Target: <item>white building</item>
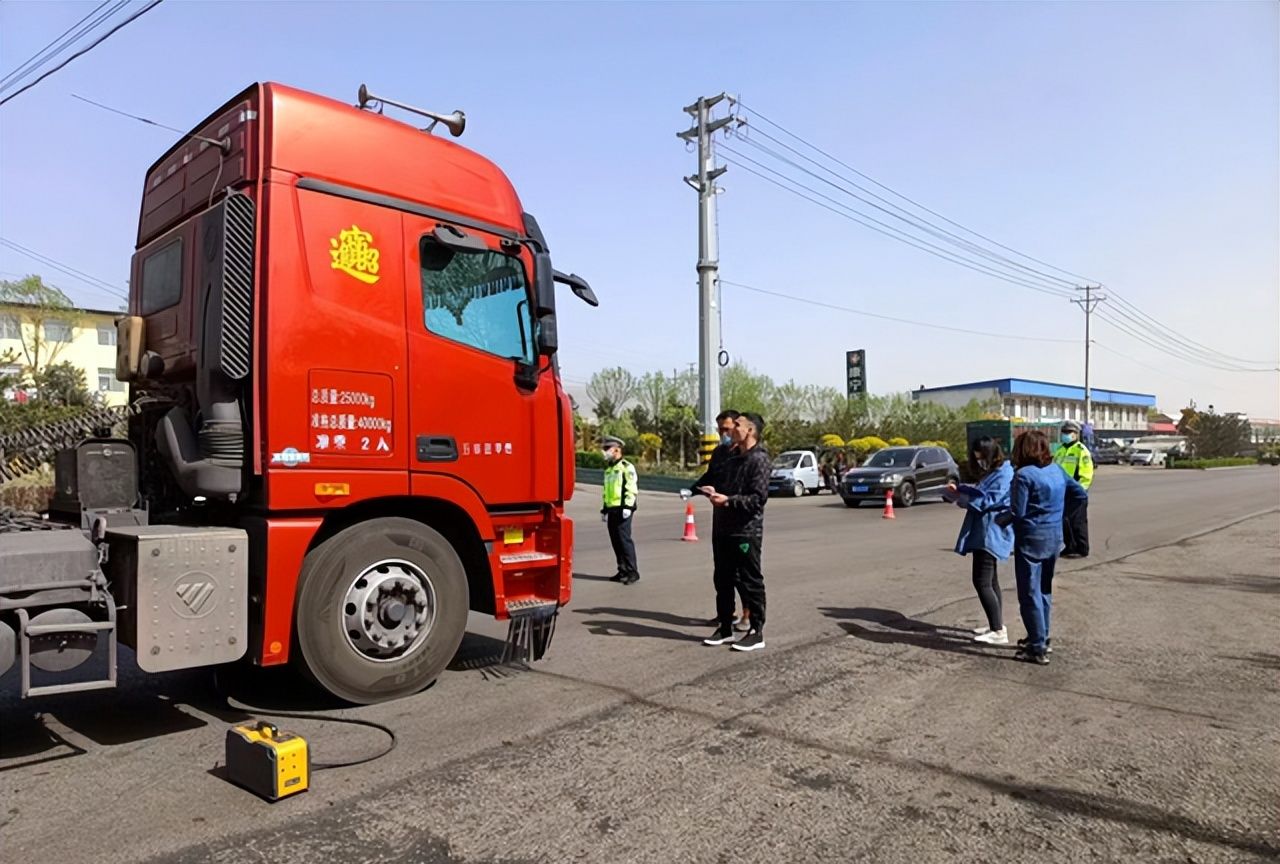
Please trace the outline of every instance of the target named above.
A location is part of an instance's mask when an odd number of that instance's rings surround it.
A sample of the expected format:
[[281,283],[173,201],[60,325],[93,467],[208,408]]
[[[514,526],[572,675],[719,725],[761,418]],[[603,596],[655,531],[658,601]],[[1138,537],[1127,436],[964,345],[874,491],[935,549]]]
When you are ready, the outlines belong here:
[[[959,408],[975,400],[980,403],[997,405],[1006,418],[1039,422],[1084,421],[1084,388],[1025,379],[1008,378],[916,390],[912,394],[914,400]],[[1155,395],[1091,388],[1093,423],[1096,431],[1146,431],[1148,410],[1156,404]]]

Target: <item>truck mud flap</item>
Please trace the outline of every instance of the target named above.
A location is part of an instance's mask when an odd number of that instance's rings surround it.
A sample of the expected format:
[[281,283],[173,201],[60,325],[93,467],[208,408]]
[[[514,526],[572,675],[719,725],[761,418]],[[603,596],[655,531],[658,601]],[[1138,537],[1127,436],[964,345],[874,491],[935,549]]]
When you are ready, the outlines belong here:
[[536,661],[543,658],[553,638],[559,609],[556,603],[546,603],[521,609],[511,609],[511,618],[502,658],[503,663],[519,663]]

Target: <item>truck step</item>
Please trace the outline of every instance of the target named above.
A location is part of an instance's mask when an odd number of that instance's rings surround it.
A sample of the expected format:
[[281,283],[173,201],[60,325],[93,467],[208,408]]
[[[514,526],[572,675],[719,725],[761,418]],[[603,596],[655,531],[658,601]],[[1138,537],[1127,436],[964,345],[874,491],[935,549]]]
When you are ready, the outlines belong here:
[[[23,698],[115,688],[117,684],[117,626],[114,602],[108,600],[106,607],[109,616],[107,621],[33,623],[26,610],[22,608],[17,609],[21,675],[21,694]],[[107,638],[108,654],[105,677],[93,680],[35,686],[31,685],[31,674],[33,666],[41,668],[38,661],[33,663],[32,639],[63,634],[92,634],[96,637],[105,634]],[[74,662],[64,670],[48,670],[53,671],[68,671],[79,666],[79,662]],[[37,615],[37,621],[44,615]]]

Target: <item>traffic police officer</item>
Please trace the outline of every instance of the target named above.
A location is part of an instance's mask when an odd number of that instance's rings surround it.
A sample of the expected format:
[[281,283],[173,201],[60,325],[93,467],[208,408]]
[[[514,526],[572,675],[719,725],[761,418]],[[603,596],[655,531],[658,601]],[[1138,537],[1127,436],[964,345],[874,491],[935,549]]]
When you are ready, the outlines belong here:
[[601,443],[607,466],[604,473],[602,518],[607,525],[618,568],[612,580],[627,585],[634,584],[640,577],[637,566],[635,549],[631,534],[631,519],[636,507],[638,478],[636,468],[622,456],[623,442],[615,437],[605,437]]
[[[1061,428],[1060,448],[1055,456],[1055,461],[1066,474],[1088,490],[1093,479],[1094,467],[1092,455],[1088,448],[1080,439],[1081,426],[1073,420],[1067,420]],[[1064,549],[1061,557],[1070,558],[1083,558],[1089,555],[1087,499],[1083,499],[1073,506],[1069,505],[1064,513],[1063,530]]]

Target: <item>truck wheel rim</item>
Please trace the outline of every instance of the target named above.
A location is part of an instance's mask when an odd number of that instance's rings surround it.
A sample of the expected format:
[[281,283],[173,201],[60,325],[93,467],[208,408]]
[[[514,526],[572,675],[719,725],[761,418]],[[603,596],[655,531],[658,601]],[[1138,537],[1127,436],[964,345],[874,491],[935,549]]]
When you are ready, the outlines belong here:
[[343,600],[343,620],[345,636],[349,645],[364,658],[379,662],[389,662],[402,659],[418,649],[426,639],[435,621],[437,604],[436,595],[432,581],[418,565],[401,559],[384,559],[364,568],[352,581]]

